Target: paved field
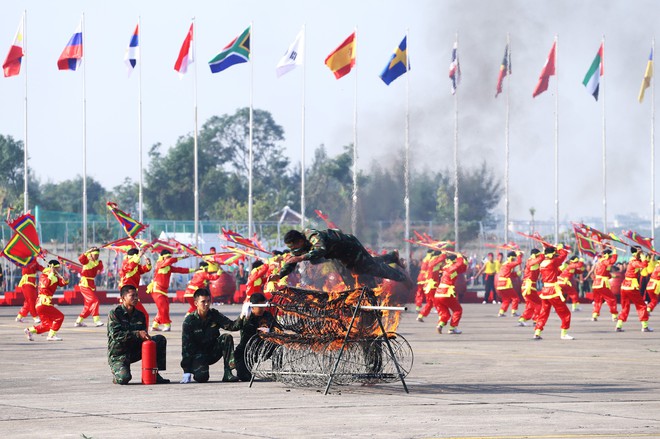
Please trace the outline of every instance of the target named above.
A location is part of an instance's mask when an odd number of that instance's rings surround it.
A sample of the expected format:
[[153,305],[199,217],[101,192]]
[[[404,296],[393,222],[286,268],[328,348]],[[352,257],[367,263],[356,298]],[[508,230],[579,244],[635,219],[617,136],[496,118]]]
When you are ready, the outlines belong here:
[[[21,332],[26,325],[13,322],[17,307],[0,307],[0,438],[127,438],[150,437],[177,438],[332,438],[337,437],[442,438],[660,438],[660,333],[642,333],[634,318],[626,324],[624,333],[614,333],[611,321],[589,322],[589,310],[573,314],[572,341],[559,340],[559,321],[553,313],[541,342],[531,340],[532,329],[514,327],[514,318],[496,318],[496,305],[466,304],[461,335],[438,335],[434,330],[434,314],[424,323],[416,322],[414,312],[404,313],[399,330],[414,349],[415,363],[406,381],[411,392],[406,395],[400,383],[367,387],[355,386],[333,386],[329,395],[317,388],[293,388],[274,382],[256,382],[251,389],[246,383],[220,383],[221,367],[213,365],[211,383],[180,385],[180,327],[185,309],[183,304],[172,304],[174,331],[168,334],[168,370],[162,374],[173,381],[172,385],[147,386],[139,385],[139,363],[133,366],[136,385],[114,386],[105,357],[106,345],[105,328],[72,328],[79,306],[60,307],[67,317],[60,333],[64,342],[48,342],[40,336],[30,344]],[[239,306],[220,306],[220,310],[233,318],[239,313]],[[154,304],[147,304],[147,309],[154,314]]]

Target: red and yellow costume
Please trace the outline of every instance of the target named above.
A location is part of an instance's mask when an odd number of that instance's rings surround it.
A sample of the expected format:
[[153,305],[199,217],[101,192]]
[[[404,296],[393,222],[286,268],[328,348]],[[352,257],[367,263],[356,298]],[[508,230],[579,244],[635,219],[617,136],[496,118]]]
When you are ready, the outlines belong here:
[[612,266],[617,262],[617,253],[610,254],[604,253],[598,259],[594,267],[594,280],[592,285],[593,301],[593,308],[592,319],[598,319],[603,301],[606,301],[613,319],[618,318],[617,300],[611,289],[610,283]]
[[[99,307],[100,303],[96,295],[95,277],[103,271],[103,263],[98,257],[99,253],[98,249],[92,249],[79,256],[79,260],[83,266],[78,286],[84,301],[84,305],[76,323],[81,323],[85,318],[91,315],[98,326],[102,325],[99,314]],[[96,257],[92,257],[94,253]]]
[[190,273],[191,269],[172,266],[178,261],[184,259],[184,257],[173,257],[169,254],[159,256],[155,268],[155,272],[153,280],[147,287],[147,294],[152,294],[152,297],[157,307],[157,313],[151,329],[158,330],[160,325],[164,325],[165,331],[169,330],[171,323],[169,312],[169,307],[168,290],[172,273]]
[[522,252],[517,252],[515,257],[513,256],[508,256],[507,261],[502,264],[498,274],[497,284],[496,289],[502,299],[502,303],[499,312],[499,316],[504,316],[510,304],[512,314],[516,315],[519,303],[519,297],[513,286],[513,280],[517,278],[518,276],[514,269],[522,263]]
[[[151,260],[147,258],[145,264],[140,264],[141,260],[141,254],[140,253],[133,255],[127,255],[122,262],[122,265],[119,272],[120,281],[119,282],[119,288],[125,285],[133,286],[137,290],[139,287],[141,275],[142,275],[148,272],[152,269]],[[149,315],[141,301],[138,300],[135,306],[136,309],[142,312],[145,316],[146,321],[145,323],[146,327],[149,327]]]
[[561,328],[564,332],[570,328],[571,314],[565,303],[565,299],[560,286],[557,281],[561,270],[559,268],[566,258],[569,253],[563,248],[559,248],[556,254],[552,253],[546,253],[545,258],[540,264],[540,275],[543,282],[543,288],[538,296],[542,299],[541,309],[535,327],[535,336],[540,337],[540,334],[548,320],[551,309],[554,308],[561,321]]
[[427,264],[427,270],[426,279],[424,287],[424,293],[426,300],[426,302],[419,312],[417,319],[419,321],[423,321],[423,318],[428,316],[435,303],[435,299],[434,299],[436,290],[440,282],[443,271],[444,263],[447,257],[448,256],[444,253],[439,254],[435,251]]
[[531,320],[536,321],[540,312],[542,303],[537,291],[537,282],[540,275],[540,264],[546,258],[543,253],[531,254],[527,261],[522,280],[522,295],[526,304],[525,309],[519,319],[519,326],[525,326],[524,322]]
[[649,283],[647,284],[646,291],[649,295],[650,301],[647,307],[647,310],[649,313],[653,311],[657,305],[659,300],[660,290],[660,263],[656,262],[655,266],[650,276]]
[[462,307],[456,296],[455,290],[455,286],[458,275],[467,271],[467,266],[463,256],[457,255],[456,260],[447,259],[445,266],[442,271],[442,276],[439,284],[434,294],[434,304],[439,315],[438,328],[438,332],[441,332],[443,327],[449,322],[450,328],[450,333],[454,332],[459,323],[462,316]]
[[624,279],[621,286],[621,311],[618,317],[617,330],[621,330],[623,323],[627,321],[631,303],[635,305],[640,322],[642,322],[642,327],[646,328],[648,324],[648,312],[642,294],[640,293],[638,277],[641,270],[648,266],[648,262],[641,251],[631,257],[626,270]]
[[44,267],[39,264],[35,257],[25,266],[21,268],[22,276],[20,281],[18,287],[22,292],[24,296],[24,302],[22,307],[19,311],[16,319],[20,321],[29,314],[36,320],[38,317],[36,309],[37,293],[37,271],[44,271]]
[[195,311],[196,307],[194,303],[194,293],[201,288],[208,288],[209,281],[214,281],[220,278],[220,274],[217,273],[218,270],[216,265],[214,274],[208,271],[210,265],[203,266],[196,270],[188,284],[184,293],[184,297],[190,306],[186,313],[189,314]]
[[420,271],[417,278],[417,287],[415,296],[415,300],[416,310],[420,311],[425,298],[424,287],[427,279],[428,263],[433,258],[433,253],[430,249],[424,256],[421,262],[420,267]]
[[36,325],[29,329],[30,332],[40,334],[50,330],[50,335],[54,335],[61,327],[64,319],[63,313],[53,306],[52,299],[54,294],[58,286],[66,286],[69,282],[57,273],[49,266],[43,270],[39,280],[38,291],[38,296],[36,308],[38,314],[41,320],[40,324]]
[[270,269],[268,264],[264,264],[252,269],[248,278],[246,289],[246,295],[245,302],[249,302],[251,295],[258,292],[263,293],[269,274],[268,274]]
[[573,306],[573,310],[576,310],[579,303],[579,297],[578,292],[573,285],[575,281],[575,276],[580,274],[585,271],[584,264],[585,262],[576,257],[567,263],[563,268],[559,276],[557,281],[560,286],[565,297],[570,299]]

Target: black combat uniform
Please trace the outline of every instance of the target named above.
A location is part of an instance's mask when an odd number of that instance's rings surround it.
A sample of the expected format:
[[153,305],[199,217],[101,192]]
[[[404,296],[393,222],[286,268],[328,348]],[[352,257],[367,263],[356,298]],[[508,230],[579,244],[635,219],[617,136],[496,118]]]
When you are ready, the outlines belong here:
[[243,327],[241,330],[241,336],[240,341],[234,352],[234,356],[236,363],[236,370],[238,379],[242,381],[250,381],[252,376],[246,365],[245,356],[245,349],[248,342],[254,335],[258,333],[258,328],[267,328],[270,330],[274,327],[278,327],[275,319],[271,313],[266,311],[260,316],[252,314],[246,319]]

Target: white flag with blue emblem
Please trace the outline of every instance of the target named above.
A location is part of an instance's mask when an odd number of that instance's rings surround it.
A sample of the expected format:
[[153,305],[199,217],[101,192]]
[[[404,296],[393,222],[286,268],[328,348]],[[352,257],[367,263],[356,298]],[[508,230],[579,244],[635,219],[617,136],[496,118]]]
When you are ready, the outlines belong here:
[[304,29],[301,29],[294,41],[289,47],[283,57],[281,58],[276,67],[277,78],[287,73],[292,70],[297,66],[303,64],[304,42]]

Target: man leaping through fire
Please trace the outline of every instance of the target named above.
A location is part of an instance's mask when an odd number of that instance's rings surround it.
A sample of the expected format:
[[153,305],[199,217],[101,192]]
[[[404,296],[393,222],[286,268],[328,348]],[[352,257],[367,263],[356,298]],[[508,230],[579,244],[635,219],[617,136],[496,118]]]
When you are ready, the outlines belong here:
[[[284,244],[291,250],[291,254],[287,256],[277,278],[284,277],[293,271],[298,263],[302,261],[308,261],[312,263],[317,263],[325,259],[338,261],[355,275],[367,275],[399,281],[412,289],[413,283],[404,271],[400,271],[388,265],[394,263],[402,267],[397,251],[374,257],[366,250],[355,236],[346,234],[336,229],[321,230],[305,229],[304,234],[296,230],[291,230],[284,235]],[[344,279],[348,286],[353,280]],[[371,279],[364,279],[366,284]]]

